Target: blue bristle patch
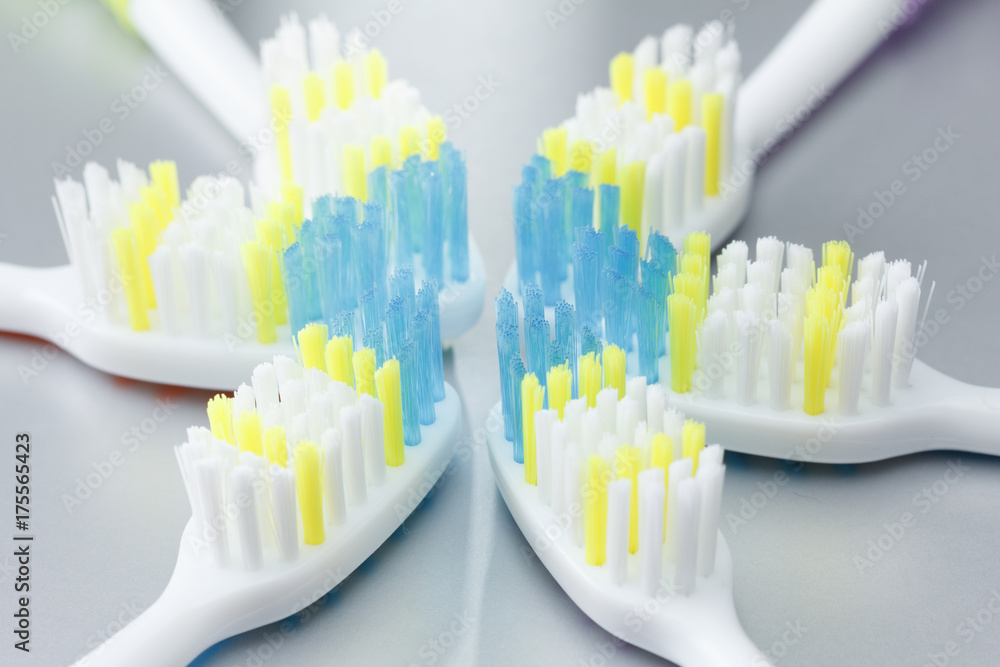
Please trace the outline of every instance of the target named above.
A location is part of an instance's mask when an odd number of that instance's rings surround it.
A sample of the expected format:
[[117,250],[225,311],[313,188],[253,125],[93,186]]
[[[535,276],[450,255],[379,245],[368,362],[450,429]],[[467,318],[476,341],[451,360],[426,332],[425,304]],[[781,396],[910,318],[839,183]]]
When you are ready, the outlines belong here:
[[461,152],[454,148],[450,142],[443,142],[439,148],[440,160],[445,181],[444,196],[445,200],[444,209],[445,231],[448,242],[448,258],[450,266],[450,278],[456,282],[466,282],[469,276],[468,231],[467,206],[467,171],[465,162]]
[[369,172],[367,179],[368,203],[374,203],[380,206],[385,210],[389,209],[388,178],[388,171],[387,167],[383,165],[376,168]]
[[429,161],[420,164],[420,172],[424,209],[424,223],[422,249],[422,260],[425,274],[440,284],[444,277],[444,182],[436,161]]
[[546,305],[552,307],[561,296],[561,284],[566,275],[566,259],[568,254],[564,246],[566,234],[564,225],[565,207],[558,181],[547,181],[543,187],[542,212],[542,254],[540,267],[541,283]]
[[588,326],[584,326],[581,331],[580,355],[584,356],[592,352],[599,356],[603,351],[603,343],[600,334],[594,329]]
[[537,275],[538,265],[538,243],[540,236],[536,234],[533,210],[533,186],[529,183],[525,182],[512,188],[512,200],[515,234],[515,251],[518,270],[518,280],[520,285],[534,282],[538,279]]
[[405,320],[408,322],[415,312],[415,283],[413,269],[409,266],[400,266],[395,269],[390,279],[390,297],[400,297],[403,301],[403,311]]
[[558,349],[561,355],[558,363],[568,362],[573,378],[573,395],[577,395],[577,358],[578,354],[576,330],[576,312],[573,306],[565,301],[560,301],[555,307],[555,342],[554,348]]
[[661,319],[657,303],[651,290],[640,284],[635,284],[633,288],[634,307],[636,312],[638,357],[640,374],[646,377],[648,383],[658,383],[658,351],[659,347],[658,338],[662,338],[660,325]]
[[312,244],[318,284],[318,303],[307,306],[306,310],[310,321],[319,320],[330,322],[344,308],[346,275],[351,271],[345,271],[343,259],[344,255],[341,240],[334,234],[328,234],[320,237]]
[[435,419],[433,383],[433,360],[431,354],[430,318],[426,310],[419,309],[411,322],[412,345],[411,349],[414,355],[416,367],[420,370],[415,373],[417,391],[418,417],[420,425],[431,425]]
[[[666,273],[660,269],[659,265],[652,261],[641,260],[641,275],[642,285],[649,290],[656,305],[659,319],[658,330],[661,334],[665,334],[667,327],[666,299],[669,294],[669,281]],[[661,356],[666,353],[665,342],[665,336],[661,335],[657,340],[657,355]]]
[[431,380],[431,389],[433,400],[436,402],[445,399],[442,347],[440,328],[440,317],[437,285],[432,281],[425,280],[417,296],[418,308],[426,312],[428,319],[428,343],[427,362],[428,374]]
[[624,350],[629,349],[629,334],[631,283],[618,272],[609,267],[604,269],[602,276],[602,286],[605,336],[608,343],[616,345]]
[[514,437],[512,439],[514,460],[518,463],[524,463],[523,448],[524,444],[523,439],[522,416],[523,412],[521,385],[525,374],[525,367],[520,358],[515,356],[510,363],[510,380],[512,391]]
[[548,159],[540,155],[536,154],[531,157],[530,165],[536,169],[539,181],[547,181],[552,178],[551,163]]
[[400,363],[403,422],[404,445],[411,446],[419,445],[421,438],[419,416],[418,374],[416,354],[413,341],[406,341],[397,357]]
[[511,378],[511,365],[516,357],[520,361],[520,347],[517,324],[502,323],[498,321],[496,328],[496,332],[501,390],[501,400],[504,423],[504,431],[506,439],[513,441],[515,437],[515,423],[514,391]]
[[537,376],[541,385],[545,387],[545,378],[547,370],[548,348],[551,339],[549,322],[543,317],[535,317],[525,319],[525,348],[528,370]]
[[404,298],[395,295],[389,302],[386,312],[386,323],[387,341],[386,350],[388,356],[399,358],[407,340],[407,319]]
[[525,319],[544,318],[545,313],[544,306],[544,301],[542,291],[537,284],[530,283],[523,286],[524,294],[524,315]]
[[393,259],[396,264],[410,264],[413,260],[413,243],[410,235],[411,225],[410,220],[412,212],[407,202],[407,193],[406,174],[400,170],[390,172],[388,182],[389,182],[390,216],[392,236],[395,240],[393,246],[394,254]]
[[615,230],[619,227],[620,191],[617,185],[601,184],[599,188],[599,227],[604,240],[604,250],[614,244],[615,238]]
[[516,330],[518,325],[518,307],[511,293],[505,288],[501,288],[500,292],[495,300],[496,320],[498,324],[512,325]]

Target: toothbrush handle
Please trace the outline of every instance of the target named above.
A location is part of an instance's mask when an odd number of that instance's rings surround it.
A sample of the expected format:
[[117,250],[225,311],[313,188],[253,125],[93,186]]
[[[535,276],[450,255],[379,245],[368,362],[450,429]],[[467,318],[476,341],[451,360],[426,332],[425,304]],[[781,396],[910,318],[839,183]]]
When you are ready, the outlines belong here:
[[265,103],[260,67],[253,53],[233,27],[208,0],[129,0],[127,10],[130,24],[166,64],[218,119],[237,140],[243,142],[256,135],[266,124]]
[[[72,300],[72,295],[80,293],[73,266],[67,265],[57,267],[39,268],[0,263],[0,330],[24,334],[51,339],[54,333],[65,326],[72,315],[71,310],[67,305],[67,300]],[[79,301],[83,306],[82,294]]]
[[816,0],[741,87],[737,104],[736,134],[753,154],[763,149],[768,151],[803,119],[794,120],[796,115],[811,113],[861,61],[883,41],[903,13],[906,0]]
[[947,430],[938,437],[955,442],[957,449],[991,455],[1000,455],[1000,388],[965,385],[964,391],[953,393],[943,404]]

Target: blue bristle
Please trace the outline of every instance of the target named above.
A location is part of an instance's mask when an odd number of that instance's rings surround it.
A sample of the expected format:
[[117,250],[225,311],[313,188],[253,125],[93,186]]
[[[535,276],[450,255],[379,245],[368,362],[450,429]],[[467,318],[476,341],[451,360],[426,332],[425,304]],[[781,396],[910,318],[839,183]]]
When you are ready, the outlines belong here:
[[638,261],[640,257],[639,248],[638,236],[636,231],[623,225],[616,228],[616,240],[615,245],[632,257],[629,272],[621,272],[634,281],[638,279]]
[[377,326],[365,331],[363,335],[363,346],[375,350],[376,364],[380,368],[386,359],[384,343],[384,337],[381,322]]
[[543,255],[540,259],[542,263],[539,269],[541,276],[541,283],[546,306],[554,306],[561,295],[561,283],[566,276],[565,251],[563,247],[565,242],[564,213],[565,209],[557,181],[547,181],[544,187],[542,203],[542,249]]
[[331,336],[351,336],[352,339],[356,338],[355,319],[354,310],[340,312],[331,323],[329,331]]
[[[345,270],[344,255],[341,241],[335,234],[328,234],[318,238],[313,245],[313,253],[315,261],[318,292],[317,308],[307,306],[306,310],[310,321],[319,320],[330,322],[343,308],[345,299],[344,294],[347,288],[346,277],[350,270]],[[306,244],[306,238],[301,241]]]
[[[653,261],[641,260],[641,274],[642,284],[651,292],[654,302],[657,306],[659,321],[659,332],[664,334],[667,330],[667,322],[666,299],[669,293],[669,281],[666,273]],[[657,355],[662,356],[665,352],[665,336],[661,335],[657,340]]]
[[584,356],[592,352],[599,356],[603,351],[603,343],[599,334],[596,330],[588,326],[584,326],[581,330],[581,346],[580,355]]
[[411,267],[406,265],[397,267],[390,278],[390,297],[400,297],[403,301],[405,321],[409,321],[415,313],[415,284],[413,271]]
[[366,217],[365,221],[358,225],[351,228],[352,243],[354,248],[353,256],[356,288],[361,291],[370,289],[381,285],[383,290],[386,273],[386,263],[383,233],[383,228],[380,223],[381,213],[381,207],[375,206],[371,211],[372,217]]
[[380,205],[384,210],[388,210],[389,206],[388,183],[388,168],[383,165],[372,170],[367,177],[368,202]]
[[635,283],[633,292],[637,324],[638,357],[640,374],[646,377],[648,383],[658,383],[658,338],[662,338],[660,326],[660,313],[652,291],[641,285]]
[[386,313],[386,324],[387,340],[386,351],[388,356],[398,358],[405,344],[407,337],[407,320],[405,304],[402,297],[394,296],[389,302]]
[[504,419],[504,430],[506,439],[513,441],[515,436],[513,393],[510,369],[515,357],[520,359],[520,351],[517,325],[508,323],[500,322],[498,317],[496,333],[501,388],[502,408]]
[[544,303],[542,291],[536,283],[529,283],[523,286],[524,294],[524,315],[525,319],[544,318],[545,313],[544,308]]
[[441,401],[445,398],[443,363],[438,294],[437,284],[432,281],[425,280],[417,296],[418,307],[427,313],[429,321],[428,366],[430,370],[428,374],[431,378],[431,388],[434,401]]
[[403,425],[404,445],[411,446],[418,445],[421,440],[418,401],[418,382],[417,377],[418,371],[412,341],[406,341],[397,357],[400,363],[402,399]]
[[602,288],[605,334],[607,342],[616,345],[624,350],[629,349],[629,337],[631,283],[618,272],[609,267],[604,269],[602,276]]
[[592,189],[583,187],[575,187],[572,192],[571,220],[574,233],[570,238],[575,239],[576,237],[575,230],[587,228],[593,229],[593,216],[594,192]]
[[[301,249],[302,259],[299,268],[301,272],[299,276],[307,285],[306,292],[309,297],[303,304],[303,311],[307,322],[321,319],[323,314],[320,301],[319,270],[317,255],[317,247],[322,236],[321,232],[322,224],[315,218],[311,220],[305,220],[297,232],[297,243]],[[325,252],[333,252],[327,248]]]
[[676,249],[666,236],[654,231],[649,236],[647,240],[647,251],[650,261],[655,262],[664,273],[668,274],[672,274],[676,273]]
[[524,365],[519,357],[514,357],[510,363],[510,380],[512,393],[513,413],[513,425],[514,437],[510,438],[514,445],[513,450],[514,460],[518,463],[524,463],[523,444],[521,383],[526,373]]
[[335,197],[333,204],[333,218],[340,218],[349,226],[357,225],[359,223],[360,209],[360,202],[356,199],[352,197]]
[[363,292],[359,298],[359,302],[363,334],[367,334],[371,329],[381,326],[384,309],[380,307],[378,295],[374,287]]
[[574,292],[578,322],[577,327],[589,326],[595,329],[599,328],[602,316],[600,282],[600,268],[599,255],[594,252],[583,243],[578,242],[573,245],[574,255],[573,269],[574,273]]
[[421,158],[417,155],[411,155],[403,164],[402,170],[405,175],[404,204],[409,210],[408,221],[410,226],[409,235],[413,252],[417,253],[422,252],[425,217],[424,199],[420,172]]
[[430,317],[425,309],[418,310],[411,323],[412,345],[411,349],[414,356],[416,388],[417,388],[418,417],[420,425],[428,425],[433,423],[435,419],[433,388],[433,377],[431,351]]
[[630,284],[636,282],[637,276],[632,273],[633,260],[636,258],[630,251],[617,245],[613,245],[608,250],[608,261],[607,266],[620,274],[630,282]]
[[555,331],[558,348],[562,356],[560,363],[564,361],[568,362],[573,378],[573,395],[576,395],[577,365],[576,314],[574,307],[565,301],[560,301],[555,308]]
[[408,206],[406,190],[406,174],[400,170],[389,173],[389,192],[391,216],[390,215],[392,238],[394,239],[393,248],[394,253],[393,258],[396,264],[411,264],[413,256],[413,247],[410,235],[411,226],[410,222],[411,212]]
[[461,152],[455,149],[450,142],[443,142],[439,148],[439,153],[445,180],[445,228],[448,241],[448,255],[451,279],[457,282],[466,282],[469,277],[467,202],[467,172],[465,162]]
[[496,320],[498,324],[503,324],[512,325],[516,330],[518,325],[518,307],[511,294],[506,288],[501,288],[500,292],[495,300]]
[[599,188],[599,227],[604,238],[604,251],[614,243],[615,230],[618,226],[619,217],[620,191],[618,186],[605,184],[601,184]]
[[543,317],[525,318],[525,350],[528,370],[537,376],[541,385],[545,386],[545,377],[547,369],[548,347],[551,340],[549,322]]
[[281,266],[288,307],[288,318],[291,331],[296,333],[306,326],[310,320],[307,312],[307,305],[314,300],[311,283],[304,276],[301,247],[297,242],[291,245],[284,251]]
[[422,248],[423,272],[439,284],[443,282],[444,238],[444,182],[436,161],[429,161],[420,164],[421,187],[424,209],[424,224]]
[[539,181],[546,181],[552,179],[551,163],[548,159],[540,155],[535,154],[531,158],[530,163],[537,171]]
[[537,278],[538,263],[536,259],[538,252],[538,241],[541,237],[536,234],[534,218],[532,210],[533,186],[526,182],[512,188],[512,198],[515,238],[515,250],[518,269],[518,277],[519,285],[536,282]]

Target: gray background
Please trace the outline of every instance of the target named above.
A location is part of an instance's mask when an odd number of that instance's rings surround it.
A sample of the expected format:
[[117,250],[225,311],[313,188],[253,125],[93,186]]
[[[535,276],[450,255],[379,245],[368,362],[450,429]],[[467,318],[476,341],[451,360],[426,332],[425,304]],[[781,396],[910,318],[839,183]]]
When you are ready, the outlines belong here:
[[[975,274],[982,257],[998,252],[997,123],[1000,4],[989,0],[954,0],[930,4],[916,24],[900,32],[852,77],[761,169],[750,212],[735,237],[750,240],[769,234],[814,246],[845,235],[844,227],[898,178],[908,189],[853,247],[858,255],[884,248],[889,256],[930,260],[928,275],[939,284],[934,306],[947,309],[950,320],[919,352],[932,366],[971,383],[1000,385],[1000,281],[992,281],[960,309],[944,297]],[[935,452],[866,466],[805,466],[744,525],[722,527],[736,557],[736,607],[749,634],[761,648],[776,647],[779,665],[922,664],[953,640],[960,651],[949,665],[997,664],[1000,618],[964,635],[960,623],[983,610],[1000,586],[1000,460]],[[0,495],[6,527],[12,492],[13,434],[27,429],[33,436],[33,652],[29,659],[14,650],[7,629],[0,632],[0,664],[42,666],[70,663],[132,608],[150,605],[169,579],[188,509],[171,450],[189,424],[204,422],[205,393],[126,381],[100,374],[61,352],[26,383],[15,370],[43,349],[40,340],[0,334]],[[287,636],[267,665],[384,664],[599,664],[599,646],[611,638],[575,608],[531,553],[495,489],[482,441],[474,433],[499,395],[490,303],[480,323],[446,358],[446,373],[466,404],[462,457],[428,500],[382,548]],[[569,115],[577,93],[606,81],[609,57],[677,21],[701,23],[733,8],[746,72],[751,72],[806,6],[805,0],[782,2],[585,2],[553,30],[545,18],[557,1],[402,2],[403,10],[372,42],[389,58],[391,76],[410,79],[431,109],[443,111],[474,91],[479,76],[492,76],[502,84],[451,136],[468,153],[471,224],[489,269],[488,296],[492,300],[513,252],[508,193],[542,128]],[[183,186],[199,173],[219,170],[237,154],[236,144],[176,80],[168,79],[123,121],[112,115],[111,103],[138,83],[155,58],[91,0],[73,0],[15,55],[5,36],[38,6],[26,0],[5,0],[0,5],[0,204],[0,260],[38,266],[66,261],[51,207],[53,164],[105,116],[115,118],[115,128],[91,156],[109,167],[118,156],[143,164],[160,157],[178,160]],[[306,19],[323,10],[342,28],[361,25],[386,2],[237,1],[228,15],[251,44],[273,32],[280,11],[295,8]],[[71,514],[60,499],[121,444],[122,433],[150,418],[159,398],[176,406],[122,465]],[[730,455],[723,513],[734,513],[786,465],[776,461]],[[199,658],[198,665],[253,665],[270,627],[228,640]],[[948,127],[961,136],[915,184],[906,179],[902,165]],[[918,519],[872,568],[860,573],[854,560],[906,511]],[[913,500],[959,459],[970,470],[925,514]],[[6,546],[0,561],[0,629],[9,627],[14,598]],[[658,658],[628,647],[614,655],[613,664],[657,664]],[[427,642],[448,639],[455,615],[468,619],[452,647],[439,654]],[[794,646],[780,644],[788,622],[806,629]]]

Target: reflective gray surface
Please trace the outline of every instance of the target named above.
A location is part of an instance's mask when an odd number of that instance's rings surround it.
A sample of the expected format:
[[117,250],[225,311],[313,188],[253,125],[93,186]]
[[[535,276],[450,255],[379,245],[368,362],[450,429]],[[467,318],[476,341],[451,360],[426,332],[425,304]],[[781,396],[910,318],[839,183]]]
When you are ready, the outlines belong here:
[[[736,557],[737,610],[750,636],[782,665],[994,665],[1000,646],[1000,587],[1000,460],[933,452],[865,466],[808,466],[796,473],[780,462],[729,455],[723,530]],[[930,4],[918,22],[899,34],[847,82],[761,169],[750,213],[735,237],[749,240],[769,234],[815,246],[839,237],[895,178],[907,189],[853,245],[857,255],[884,248],[890,257],[926,258],[938,291],[932,308],[945,308],[949,319],[919,352],[929,364],[967,382],[1000,385],[1000,280],[986,282],[970,300],[952,292],[1000,249],[996,158],[1000,5],[989,0],[955,0]],[[69,664],[118,623],[156,599],[169,577],[188,508],[171,450],[189,424],[203,423],[206,394],[108,378],[60,352],[49,360],[38,340],[0,334],[0,499],[0,614],[9,620],[14,606],[10,545],[14,433],[27,430],[33,437],[32,654],[13,651],[10,631],[0,633],[0,664],[43,666]],[[477,430],[499,395],[490,303],[479,325],[446,356],[446,372],[466,403],[465,438],[455,468],[394,537],[308,616],[283,630],[277,625],[230,639],[199,658],[198,665],[663,664],[640,650],[618,647],[567,598],[531,553],[499,497]],[[471,225],[487,260],[491,300],[513,253],[508,194],[540,131],[571,113],[576,94],[606,80],[608,58],[676,21],[702,22],[733,10],[747,73],[798,17],[807,2],[583,2],[562,22],[549,26],[558,2],[399,2],[402,9],[372,40],[389,60],[391,74],[414,82],[430,108],[443,111],[473,93],[481,76],[500,85],[451,135],[468,154]],[[133,93],[156,60],[141,44],[123,33],[94,1],[72,0],[15,54],[8,35],[40,7],[37,2],[7,0],[1,4],[0,94],[0,260],[40,266],[66,261],[50,204],[54,163],[107,116],[114,127],[90,155],[109,167],[118,156],[143,164],[156,157],[177,159],[183,184],[237,156],[237,145],[178,82],[168,76],[124,117],[116,99]],[[228,1],[235,26],[253,43],[271,32],[285,6],[308,18],[323,9],[340,27],[362,26],[389,3]],[[905,169],[947,127],[960,136],[914,183]],[[65,499],[118,450],[120,463],[80,504],[67,509]],[[964,473],[932,502],[919,497],[959,461]],[[915,519],[902,531],[893,526],[908,511]],[[34,360],[39,374],[21,379]]]

